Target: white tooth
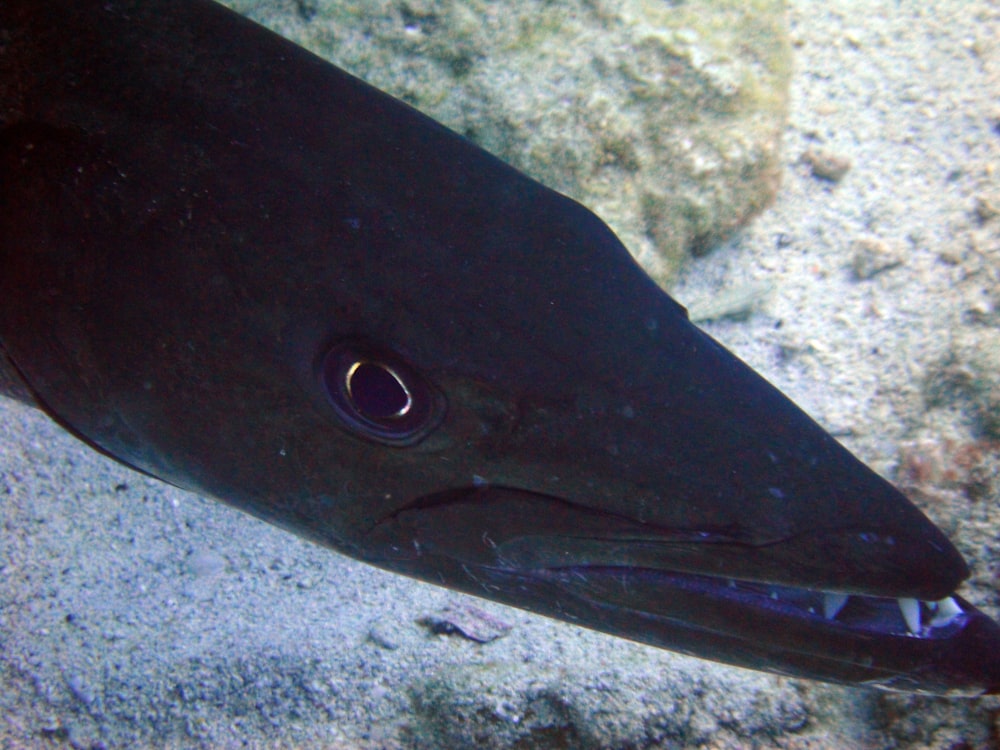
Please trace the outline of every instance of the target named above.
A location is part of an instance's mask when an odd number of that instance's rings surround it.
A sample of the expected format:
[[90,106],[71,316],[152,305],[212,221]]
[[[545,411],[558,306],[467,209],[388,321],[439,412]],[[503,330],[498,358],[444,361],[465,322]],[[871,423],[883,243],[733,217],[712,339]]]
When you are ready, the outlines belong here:
[[929,624],[933,627],[940,627],[949,624],[963,612],[961,608],[953,598],[949,597],[936,602],[936,613]]
[[909,631],[913,634],[919,634],[921,625],[920,620],[920,606],[918,601],[913,598],[898,598],[897,600],[901,613]]
[[826,619],[831,620],[835,618],[844,607],[849,598],[847,594],[831,592],[824,592],[823,605],[823,612]]

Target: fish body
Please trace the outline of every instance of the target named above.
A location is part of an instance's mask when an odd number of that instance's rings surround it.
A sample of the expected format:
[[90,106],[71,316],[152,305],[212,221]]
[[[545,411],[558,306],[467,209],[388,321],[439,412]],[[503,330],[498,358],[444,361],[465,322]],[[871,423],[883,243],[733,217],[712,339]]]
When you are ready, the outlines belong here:
[[331,548],[381,567],[646,643],[745,666],[831,681],[930,692],[984,693],[1000,690],[1000,627],[954,593],[969,571],[957,550],[904,496],[856,459],[784,396],[687,319],[686,311],[650,280],[604,223],[584,207],[527,177],[426,116],[210,0],[11,0],[0,8],[0,380],[9,394],[29,399],[85,442],[139,471],[233,505]]

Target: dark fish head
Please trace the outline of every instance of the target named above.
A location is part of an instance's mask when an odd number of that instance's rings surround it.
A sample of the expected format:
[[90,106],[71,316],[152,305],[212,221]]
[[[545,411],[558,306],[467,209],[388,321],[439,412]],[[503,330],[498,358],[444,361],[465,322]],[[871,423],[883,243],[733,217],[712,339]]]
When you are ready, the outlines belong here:
[[939,691],[992,689],[997,664],[982,667],[978,654],[997,634],[994,624],[952,594],[968,573],[963,559],[941,532],[894,487],[862,464],[778,391],[686,319],[685,311],[645,277],[608,229],[581,206],[524,182],[505,215],[539,216],[532,232],[495,227],[473,238],[447,230],[439,245],[475,247],[477,256],[384,276],[362,298],[379,300],[402,315],[367,316],[346,334],[333,333],[319,346],[300,380],[313,390],[314,406],[339,428],[352,458],[337,474],[355,472],[360,509],[332,542],[375,564],[643,641],[760,668],[898,688]]
[[982,656],[1000,634],[993,623],[953,593],[968,572],[963,559],[941,532],[893,486],[866,467],[771,385],[687,320],[685,312],[642,273],[606,227],[585,210],[557,195],[528,193],[521,210],[542,215],[537,235],[505,236],[501,228],[475,239],[480,262],[446,263],[413,273],[423,286],[395,285],[391,301],[413,316],[386,316],[382,330],[363,326],[322,346],[303,380],[315,388],[314,401],[353,443],[349,472],[359,469],[355,487],[369,492],[339,543],[375,564],[642,641],[749,666],[840,681],[935,692],[996,690],[997,661]]

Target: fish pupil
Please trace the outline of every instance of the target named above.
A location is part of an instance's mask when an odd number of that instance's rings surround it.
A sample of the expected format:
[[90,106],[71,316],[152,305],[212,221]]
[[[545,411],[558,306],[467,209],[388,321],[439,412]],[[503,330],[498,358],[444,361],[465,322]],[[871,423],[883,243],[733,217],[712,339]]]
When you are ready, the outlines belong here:
[[395,419],[405,416],[410,410],[413,404],[411,395],[399,375],[389,367],[377,362],[358,361],[348,371],[346,377],[346,389],[352,401],[359,412],[370,419],[381,420]]

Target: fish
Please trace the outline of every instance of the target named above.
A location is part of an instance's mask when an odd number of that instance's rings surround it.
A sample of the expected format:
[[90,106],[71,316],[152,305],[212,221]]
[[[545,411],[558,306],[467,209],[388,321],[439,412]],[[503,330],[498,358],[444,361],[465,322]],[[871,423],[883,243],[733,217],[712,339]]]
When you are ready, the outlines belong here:
[[382,568],[643,643],[730,664],[821,681],[934,694],[972,695],[1000,693],[1000,626],[956,592],[970,571],[958,550],[898,489],[863,464],[773,386],[690,321],[685,310],[646,275],[606,224],[582,205],[540,184],[420,112],[211,0],[6,0],[0,7],[0,386],[5,394],[33,404],[85,443],[135,470],[227,503],[333,550]]

